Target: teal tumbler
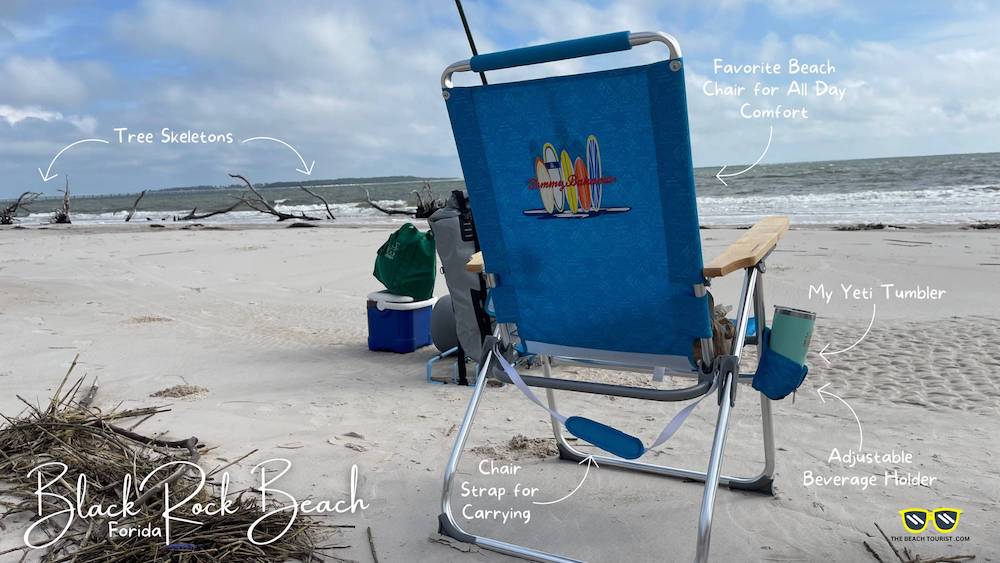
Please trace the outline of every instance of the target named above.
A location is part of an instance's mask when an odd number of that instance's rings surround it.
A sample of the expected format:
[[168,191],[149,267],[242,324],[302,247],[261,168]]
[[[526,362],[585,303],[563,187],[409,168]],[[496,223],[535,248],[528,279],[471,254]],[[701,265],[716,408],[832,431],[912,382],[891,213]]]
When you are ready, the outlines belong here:
[[805,359],[813,332],[816,316],[814,312],[780,306],[776,306],[772,323],[770,339],[770,348],[779,354],[801,365],[805,365]]

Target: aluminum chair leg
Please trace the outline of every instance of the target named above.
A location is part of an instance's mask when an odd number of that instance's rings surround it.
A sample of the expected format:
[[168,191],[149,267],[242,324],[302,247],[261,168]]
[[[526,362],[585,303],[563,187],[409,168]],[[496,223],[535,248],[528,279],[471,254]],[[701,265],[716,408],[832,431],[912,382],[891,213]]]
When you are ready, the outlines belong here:
[[[720,408],[707,472],[701,472],[603,456],[593,456],[597,461],[605,465],[704,482],[705,486],[699,520],[696,562],[707,562],[715,498],[720,483],[731,488],[770,492],[774,463],[774,446],[773,425],[770,400],[761,394],[761,410],[765,459],[763,471],[755,477],[745,478],[722,475],[721,468],[730,415],[732,410],[735,387],[738,383],[739,373],[723,373]],[[450,505],[450,491],[487,379],[486,374],[497,350],[492,350],[486,356],[448,463],[442,496],[442,512],[439,517],[440,532],[460,540],[497,552],[530,560],[559,563],[572,563],[576,560],[490,538],[468,534],[455,522]],[[737,322],[737,338],[732,349],[737,361],[743,345],[748,313],[752,301],[758,324],[758,347],[765,322],[761,269],[748,270],[740,301],[742,305]],[[583,460],[587,455],[572,447],[565,439],[558,421],[552,419],[552,427],[562,459]],[[544,375],[551,378],[551,366],[549,357],[541,357]],[[553,389],[545,389],[549,405],[555,410],[555,397]]]
[[708,561],[708,556],[715,499],[720,478],[723,454],[728,428],[729,416],[732,408],[732,404],[729,398],[735,376],[731,374],[724,374],[725,382],[723,389],[723,401],[721,402],[714,436],[701,507],[698,530],[698,535],[695,562],[703,563]]
[[[769,490],[775,466],[775,445],[772,414],[771,409],[771,400],[761,392],[760,396],[763,430],[763,437],[765,456],[765,466],[761,476],[767,478],[767,487]],[[756,323],[758,358],[763,357],[764,350],[763,335],[766,325],[767,312],[764,297],[763,279],[766,269],[765,262],[761,261],[757,267],[758,274],[754,290],[754,307]]]
[[463,542],[474,544],[489,550],[524,559],[549,563],[582,563],[581,561],[482,536],[478,536],[467,533],[457,523],[452,512],[450,500],[453,481],[467,441],[470,430],[487,384],[487,374],[493,361],[496,350],[488,352],[478,375],[477,381],[445,470],[444,483],[441,500],[441,513],[438,518],[439,522],[439,532]]

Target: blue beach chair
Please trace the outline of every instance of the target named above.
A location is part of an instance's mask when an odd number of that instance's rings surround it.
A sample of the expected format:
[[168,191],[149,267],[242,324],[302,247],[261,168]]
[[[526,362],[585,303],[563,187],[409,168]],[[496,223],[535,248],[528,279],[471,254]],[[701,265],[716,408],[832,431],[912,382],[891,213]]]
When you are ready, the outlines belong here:
[[[611,455],[594,457],[601,464],[705,483],[697,541],[697,561],[707,561],[715,495],[718,485],[770,494],[775,450],[769,399],[761,395],[765,467],[757,476],[739,477],[720,474],[729,417],[736,398],[737,383],[753,376],[739,373],[740,357],[753,314],[758,346],[764,342],[763,260],[789,225],[786,217],[765,218],[709,265],[703,264],[693,175],[682,58],[678,42],[667,34],[621,32],[477,56],[449,65],[441,81],[482,248],[469,264],[471,271],[486,271],[499,329],[485,344],[478,379],[446,469],[439,526],[443,534],[501,553],[541,561],[575,561],[568,558],[465,532],[454,519],[450,504],[451,486],[488,378],[515,384],[527,397],[549,411],[561,458],[581,462],[587,455],[567,443],[562,428]],[[697,402],[684,408],[648,448],[638,438],[584,416],[565,417],[556,409],[555,390],[662,401],[690,401],[712,396],[720,406],[707,471],[662,466],[636,460],[672,435]],[[618,51],[653,42],[666,44],[670,57],[662,62],[585,74],[482,86],[453,87],[454,73],[487,71]],[[681,389],[659,389],[553,378],[549,358],[564,363],[690,376],[693,384]],[[743,269],[744,280],[737,308],[736,332],[730,350],[714,351],[707,289],[710,279]],[[514,345],[541,358],[545,377],[519,375],[507,360]],[[539,399],[531,388],[546,389],[546,401]]]

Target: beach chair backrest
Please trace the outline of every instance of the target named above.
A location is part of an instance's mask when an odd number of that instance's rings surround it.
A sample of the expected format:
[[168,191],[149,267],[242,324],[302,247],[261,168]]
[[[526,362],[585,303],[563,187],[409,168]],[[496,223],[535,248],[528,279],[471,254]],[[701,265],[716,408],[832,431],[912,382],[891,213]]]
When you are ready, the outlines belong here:
[[[451,87],[449,70],[443,79],[445,96],[487,271],[496,277],[492,299],[498,322],[514,323],[529,352],[582,357],[637,360],[644,365],[690,365],[694,341],[712,336],[706,296],[699,295],[704,279],[688,123],[682,58],[671,49],[673,56],[662,62],[591,73],[471,87]],[[480,71],[627,49],[630,33],[622,33],[480,56],[450,69]]]

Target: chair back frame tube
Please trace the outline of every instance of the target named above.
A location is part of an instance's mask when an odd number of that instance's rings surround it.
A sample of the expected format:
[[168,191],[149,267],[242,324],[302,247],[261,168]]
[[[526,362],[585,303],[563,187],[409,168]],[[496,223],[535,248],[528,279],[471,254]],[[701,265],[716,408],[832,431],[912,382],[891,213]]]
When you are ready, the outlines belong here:
[[[629,42],[630,46],[636,46],[656,42],[662,43],[669,48],[669,60],[676,60],[682,57],[680,45],[676,38],[668,34],[661,32],[635,32],[629,34]],[[453,83],[452,78],[455,73],[472,71],[471,63],[471,59],[464,59],[451,64],[443,71],[440,82],[441,88],[445,93],[446,100],[447,98],[447,90],[453,87]]]
[[[714,349],[714,342],[712,337],[700,339],[701,357],[703,358],[714,358],[715,354]],[[703,297],[708,293],[703,284],[698,284],[694,286],[694,292],[697,297]],[[703,360],[702,359],[700,372],[707,373],[711,370],[711,364]],[[710,319],[714,319],[715,311],[709,311]]]

